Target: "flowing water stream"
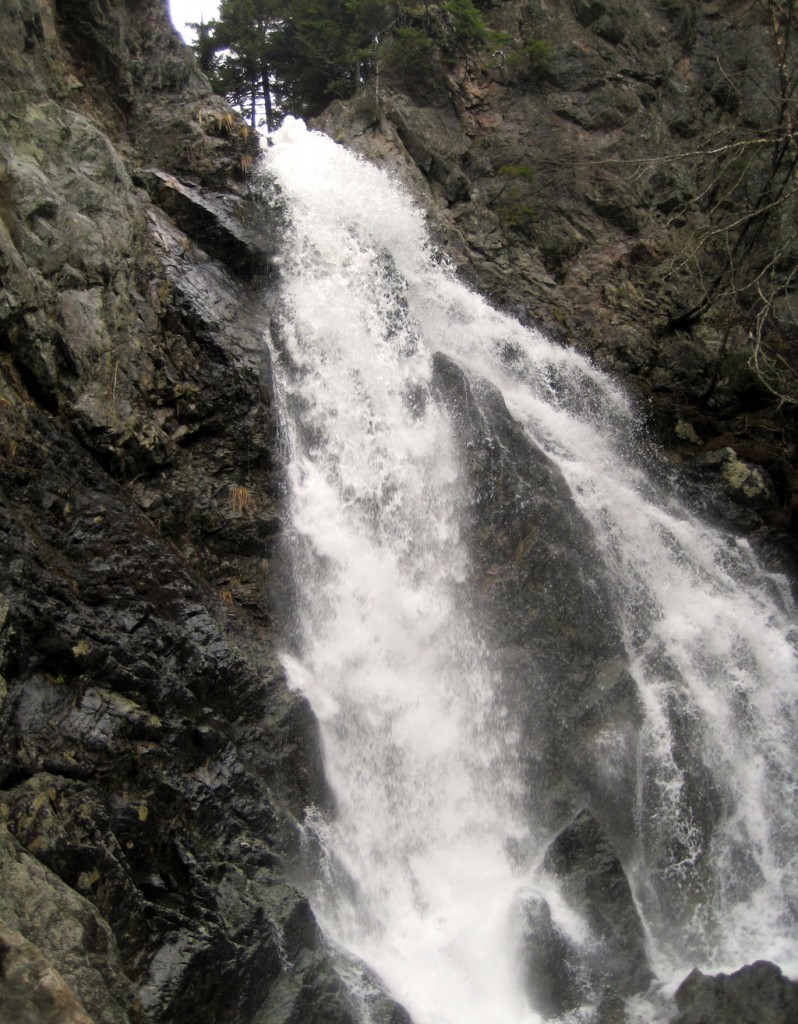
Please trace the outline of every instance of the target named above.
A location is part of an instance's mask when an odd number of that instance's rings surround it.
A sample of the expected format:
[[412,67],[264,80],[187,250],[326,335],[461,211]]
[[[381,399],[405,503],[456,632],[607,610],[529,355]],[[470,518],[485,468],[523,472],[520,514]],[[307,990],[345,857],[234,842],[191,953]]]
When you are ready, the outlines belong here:
[[503,702],[482,626],[468,598],[469,559],[463,519],[469,498],[449,416],[431,392],[432,353],[443,352],[473,378],[485,378],[501,390],[510,413],[560,470],[595,538],[602,571],[618,595],[619,624],[642,711],[636,784],[621,796],[635,825],[623,843],[624,862],[646,929],[649,959],[661,985],[675,984],[693,967],[733,970],[757,958],[775,959],[788,974],[798,975],[798,674],[795,615],[783,581],[759,569],[746,544],[701,524],[647,476],[635,454],[640,428],[623,392],[582,358],[496,312],[459,282],[428,242],[422,214],[385,174],[289,118],[268,151],[266,177],[275,184],[285,223],[280,306],[271,331],[289,465],[292,553],[297,592],[295,643],[285,659],[290,682],[307,694],[320,723],[326,771],[335,799],[335,813],[310,809],[306,828],[318,851],[313,906],[331,941],[368,963],[418,1024],[516,1024],[537,1020],[523,987],[519,956],[519,899],[531,892],[545,895],[560,929],[587,942],[584,923],[539,868],[549,839],[524,808],[520,729]]

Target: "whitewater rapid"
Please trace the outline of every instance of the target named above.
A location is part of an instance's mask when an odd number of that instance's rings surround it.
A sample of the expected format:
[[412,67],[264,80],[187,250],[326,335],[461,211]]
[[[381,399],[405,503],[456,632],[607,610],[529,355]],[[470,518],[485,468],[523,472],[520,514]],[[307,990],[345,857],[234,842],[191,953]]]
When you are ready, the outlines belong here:
[[[296,637],[284,658],[290,683],[306,693],[320,722],[325,768],[335,799],[335,814],[310,808],[305,830],[316,852],[313,906],[330,939],[372,968],[418,1024],[523,1024],[537,1020],[524,995],[519,959],[519,898],[531,891],[546,896],[562,929],[583,940],[585,927],[538,868],[543,852],[539,830],[520,813],[519,732],[500,699],[480,628],[463,596],[469,571],[462,512],[469,502],[447,414],[430,396],[431,356],[438,350],[500,389],[512,415],[559,468],[592,532],[620,598],[623,637],[644,712],[638,792],[629,794],[636,823],[627,869],[647,931],[650,959],[661,985],[670,987],[692,968],[733,970],[759,957],[777,961],[787,974],[798,974],[798,748],[796,619],[785,582],[759,568],[747,544],[702,524],[648,477],[635,453],[640,427],[624,391],[579,356],[497,312],[462,284],[429,242],[422,213],[388,175],[289,118],[270,145],[264,175],[285,224],[279,306],[270,332],[287,454],[293,569],[297,592]],[[689,805],[687,780],[674,755],[673,709],[686,707],[724,810],[710,851]],[[708,855],[717,859],[717,882],[705,901],[690,889],[691,870]],[[668,902],[684,901],[675,935]],[[673,837],[678,836],[679,859],[667,860]]]

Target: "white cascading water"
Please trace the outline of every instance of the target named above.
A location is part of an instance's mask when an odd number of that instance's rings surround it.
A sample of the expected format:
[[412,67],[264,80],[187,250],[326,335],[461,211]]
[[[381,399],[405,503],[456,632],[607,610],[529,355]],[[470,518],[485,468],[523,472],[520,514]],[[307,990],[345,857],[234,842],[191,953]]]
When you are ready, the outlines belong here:
[[[673,985],[691,969],[734,970],[757,958],[773,959],[790,975],[798,975],[798,663],[794,612],[784,582],[759,570],[746,544],[714,531],[662,496],[627,454],[638,427],[623,392],[584,360],[495,311],[461,284],[429,246],[421,213],[387,175],[289,118],[268,149],[267,177],[275,182],[286,221],[275,364],[289,447],[298,625],[295,649],[285,659],[290,682],[307,695],[320,722],[326,771],[336,802],[334,816],[311,810],[308,824],[322,850],[312,901],[331,941],[368,963],[418,1024],[519,1024],[538,1020],[525,999],[517,956],[519,896],[542,886],[561,927],[577,937],[581,926],[537,870],[546,841],[519,812],[518,736],[496,694],[480,634],[462,598],[468,566],[459,522],[466,495],[447,415],[428,395],[432,352],[440,351],[499,387],[513,416],[558,465],[592,530],[623,603],[623,635],[645,713],[636,812],[639,827],[626,868],[647,929],[650,960],[662,986]],[[684,770],[676,763],[670,709],[675,701],[688,709],[702,742],[701,758],[717,786],[723,813],[709,851],[686,803]],[[718,863],[711,892],[673,929],[667,910],[672,895],[684,892],[696,863],[711,855]],[[662,858],[669,836],[677,836],[678,860]]]

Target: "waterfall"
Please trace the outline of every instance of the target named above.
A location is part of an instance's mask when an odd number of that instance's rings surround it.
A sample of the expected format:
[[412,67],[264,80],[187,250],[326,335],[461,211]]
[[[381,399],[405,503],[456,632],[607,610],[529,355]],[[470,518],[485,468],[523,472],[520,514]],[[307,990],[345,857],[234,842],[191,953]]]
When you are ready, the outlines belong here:
[[619,807],[614,835],[645,927],[648,955],[659,986],[673,985],[692,968],[733,970],[757,958],[775,959],[787,973],[798,973],[798,730],[795,614],[785,581],[759,567],[747,543],[702,524],[644,468],[638,420],[623,391],[581,357],[497,312],[462,284],[427,239],[423,215],[389,176],[289,118],[269,149],[265,173],[285,222],[280,303],[270,332],[287,450],[291,555],[296,588],[294,636],[284,659],[290,683],[305,692],[318,718],[334,809],[309,808],[305,829],[316,856],[311,886],[314,909],[332,943],[368,964],[418,1024],[519,1024],[538,1020],[522,984],[519,905],[531,893],[544,897],[559,928],[577,944],[591,941],[584,921],[540,865],[557,815],[544,808],[551,779],[540,777],[538,806],[528,802],[530,744],[492,645],[494,635],[472,590],[473,562],[467,529],[473,510],[456,423],[434,387],[433,353],[443,353],[472,383],[500,394],[511,417],[563,481],[596,554],[587,568],[603,581],[638,705],[632,785],[614,783],[614,730],[591,737],[599,783]]

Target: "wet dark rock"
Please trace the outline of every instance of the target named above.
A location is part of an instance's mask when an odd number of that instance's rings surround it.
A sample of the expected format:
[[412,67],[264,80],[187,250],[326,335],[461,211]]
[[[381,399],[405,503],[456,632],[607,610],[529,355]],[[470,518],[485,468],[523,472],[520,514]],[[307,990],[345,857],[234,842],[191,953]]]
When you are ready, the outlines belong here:
[[523,902],[522,952],[525,988],[532,1007],[545,1019],[559,1016],[582,1005],[590,997],[587,972],[581,966],[578,948],[553,921],[549,904],[541,897],[529,897]]
[[180,180],[174,176],[154,168],[136,174],[136,181],[145,187],[156,205],[171,217],[181,230],[200,245],[208,254],[215,257],[242,276],[251,276],[266,271],[275,253],[275,241],[268,236],[269,226],[265,216],[259,233],[253,215],[258,209],[241,197],[222,192],[213,192]]
[[[770,394],[752,364],[749,330],[732,329],[722,302],[694,320],[679,315],[701,299],[703,268],[684,256],[710,222],[698,196],[709,169],[700,157],[682,158],[720,136],[767,123],[761,97],[774,88],[763,26],[727,4],[635,3],[621,0],[526,4],[509,1],[484,9],[490,24],[513,38],[499,61],[471,56],[466,65],[441,70],[451,107],[390,81],[367,85],[350,103],[333,103],[317,126],[399,175],[429,215],[434,235],[467,280],[496,305],[590,355],[602,367],[626,379],[675,469],[657,469],[703,515],[750,536],[767,555],[767,566],[795,578],[794,545],[775,531],[795,529],[798,506],[796,407]],[[640,705],[615,625],[618,595],[601,572],[588,527],[576,513],[557,471],[513,422],[499,395],[442,356],[435,356],[432,388],[455,420],[465,478],[474,497],[464,524],[478,596],[473,600],[503,681],[508,728],[519,729],[526,742],[526,791],[533,816],[556,832],[586,805],[601,824],[596,850],[607,844],[607,876],[595,884],[619,895],[628,932],[605,935],[608,977],[598,958],[590,967],[598,1020],[624,1021],[623,992],[641,991],[649,981],[640,926],[620,863],[638,839],[649,870],[679,876],[663,915],[674,929],[689,921],[716,884],[707,850],[730,798],[701,759],[702,722],[677,692],[665,710],[673,734],[673,762],[682,775],[691,836],[680,836],[651,816],[634,822],[614,798],[620,792],[639,791],[643,808],[655,783],[638,743]],[[577,1007],[586,977],[570,972],[571,946],[544,906],[529,907],[528,936],[541,958],[528,958],[528,987],[541,1011],[553,1014]],[[791,215],[766,230],[768,251],[789,251],[784,270],[795,266]],[[434,154],[445,154],[450,174],[462,173],[467,184],[457,196],[447,192],[433,172]],[[666,680],[676,667],[654,649],[647,667]],[[777,323],[780,337],[793,337],[796,321],[785,314]],[[758,81],[760,90],[729,88],[729,70],[737,83]],[[758,874],[752,865],[745,884],[755,888]],[[597,929],[605,911],[593,905]]]
[[787,979],[776,965],[766,961],[757,961],[732,974],[705,975],[696,969],[680,985],[675,997],[679,1012],[672,1024],[795,1024],[798,1020],[798,983]]
[[596,819],[585,809],[555,838],[548,848],[544,860],[544,869],[558,879],[564,897],[576,912],[584,916],[596,944],[583,954],[593,990],[597,996],[616,995],[627,996],[646,989],[653,976],[646,957],[644,930],[632,896],[630,886],[619,857]]
[[740,505],[760,508],[768,503],[773,494],[773,487],[766,470],[752,463],[740,459],[734,449],[726,447],[711,451],[696,460],[694,464],[695,468],[707,471],[717,470],[722,478],[724,488]]
[[[434,358],[433,387],[453,419],[471,495],[465,528],[472,551],[477,612],[488,630],[489,648],[497,651],[509,720],[521,727],[528,756],[527,783],[536,818],[554,829],[586,803],[596,807],[619,835],[631,833],[617,792],[635,783],[637,728],[641,719],[635,683],[626,667],[610,583],[601,570],[591,530],[576,507],[559,470],[514,421],[497,389],[480,378],[469,378],[454,361],[438,353]],[[559,681],[554,689],[546,682],[551,678]]]
[[281,525],[271,370],[262,335],[269,311],[270,229],[265,210],[250,200],[242,177],[255,152],[242,124],[210,90],[170,27],[161,1],[11,0],[0,12],[5,53],[0,75],[0,558],[0,869],[1,1016],[7,1021],[113,1024],[247,1024],[262,1015],[321,1022],[327,994],[355,1019],[306,900],[286,879],[306,805],[327,800],[315,721],[305,700],[287,688],[271,629],[279,596],[272,567]]
[[546,1019],[557,1018],[578,1008],[593,1007],[586,1019],[595,1024],[623,1024],[627,1019],[624,1000],[646,989],[653,976],[646,957],[644,932],[623,867],[601,826],[588,811],[583,811],[548,845],[542,869],[555,879],[570,913],[584,923],[577,936],[569,934],[555,919],[548,901],[539,895],[527,897],[522,906],[522,964],[528,998],[533,1009]]
[[[273,569],[281,531],[280,466],[263,329],[270,317],[271,229],[246,189],[255,141],[210,89],[170,27],[162,0],[6,0],[0,11],[0,453],[0,843],[0,1017],[25,1023],[190,1024],[348,1024],[358,1019],[335,952],[325,946],[306,899],[288,879],[304,806],[328,801],[315,722],[306,701],[286,687],[272,627],[286,593]],[[652,380],[655,395],[683,395],[689,418],[713,371],[696,330],[667,333],[666,313],[690,300],[691,280],[660,281],[670,251],[648,232],[651,217],[672,216],[692,183],[689,170],[651,181],[626,175],[621,135],[690,138],[734,104],[710,74],[716,49],[709,16],[682,2],[648,13],[636,5],[597,0],[578,7],[500,5],[508,19],[551,45],[546,67],[524,69],[517,105],[508,102],[509,69],[448,69],[421,112],[388,87],[380,110],[337,107],[341,135],[354,123],[361,145],[394,164],[437,211],[440,234],[483,291],[590,349],[604,364]],[[594,575],[592,542],[553,466],[523,436],[495,391],[438,358],[434,385],[458,424],[465,469],[477,491],[470,514],[481,611],[499,649],[508,711],[527,734],[532,801],[554,830],[589,803],[614,839],[628,829],[612,796],[633,774],[637,700],[611,619],[612,588]],[[645,975],[609,842],[600,834],[574,867],[550,865],[601,936],[611,984],[628,991]],[[573,952],[542,906],[529,909],[528,942],[547,951],[550,979],[529,976],[548,1010],[574,1005],[584,976],[556,973]],[[744,414],[751,381],[721,374],[701,437],[717,436],[719,420]],[[380,1024],[407,1024],[408,1018],[373,980],[372,1018]],[[552,696],[540,681],[554,667],[563,686]],[[527,170],[498,196],[510,167]],[[604,921],[611,905],[623,925],[619,933]],[[787,477],[768,470],[781,496]]]

